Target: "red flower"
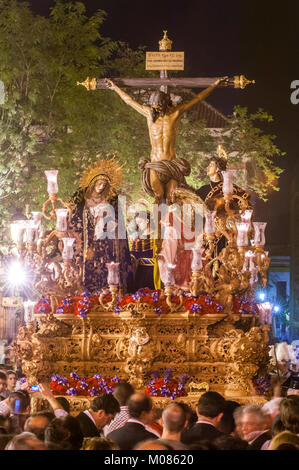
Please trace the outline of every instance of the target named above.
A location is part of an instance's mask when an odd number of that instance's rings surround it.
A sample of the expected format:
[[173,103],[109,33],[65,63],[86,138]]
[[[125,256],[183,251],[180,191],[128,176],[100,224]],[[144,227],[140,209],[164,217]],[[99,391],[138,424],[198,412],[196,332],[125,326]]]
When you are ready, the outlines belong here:
[[34,310],[35,314],[50,314],[51,312],[51,307],[49,299],[41,298],[37,303]]
[[54,395],[65,395],[69,387],[66,385],[56,383],[58,382],[51,381],[50,383],[50,387]]

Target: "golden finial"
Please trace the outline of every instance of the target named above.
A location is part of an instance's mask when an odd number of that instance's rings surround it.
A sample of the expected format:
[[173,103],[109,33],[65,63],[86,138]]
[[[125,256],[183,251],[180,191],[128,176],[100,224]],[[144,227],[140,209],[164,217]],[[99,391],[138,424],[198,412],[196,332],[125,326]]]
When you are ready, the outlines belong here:
[[239,75],[241,76],[235,76],[234,79],[234,86],[235,88],[239,88],[244,89],[246,86],[247,85],[251,83],[254,84],[255,82],[255,80],[249,80],[243,75]]
[[159,50],[162,51],[170,51],[172,48],[172,43],[173,41],[168,38],[167,35],[167,30],[163,30],[164,35],[162,39],[159,42]]
[[217,147],[217,153],[219,158],[227,162],[228,160],[228,154],[224,148],[222,144],[219,144]]
[[85,87],[88,91],[92,90],[96,90],[97,79],[95,78],[91,78],[87,77],[85,81],[81,82],[77,82],[77,85],[81,85]]

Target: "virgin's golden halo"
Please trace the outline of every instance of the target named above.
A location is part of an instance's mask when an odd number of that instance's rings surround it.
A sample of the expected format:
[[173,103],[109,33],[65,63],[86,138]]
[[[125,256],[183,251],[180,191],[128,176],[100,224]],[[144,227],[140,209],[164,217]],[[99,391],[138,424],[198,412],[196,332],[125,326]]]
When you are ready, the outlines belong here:
[[[123,178],[123,166],[114,157],[107,159],[102,159],[97,161],[91,165],[84,171],[80,180],[80,188],[84,189],[87,188],[93,179],[101,175],[107,180],[109,181],[111,189],[115,192],[120,190]],[[101,155],[97,155],[98,157]]]

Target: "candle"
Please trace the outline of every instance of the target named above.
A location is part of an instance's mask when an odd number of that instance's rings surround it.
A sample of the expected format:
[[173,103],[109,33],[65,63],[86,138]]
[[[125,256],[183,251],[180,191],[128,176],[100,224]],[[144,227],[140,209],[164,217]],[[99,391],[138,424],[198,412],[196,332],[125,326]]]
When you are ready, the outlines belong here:
[[252,217],[253,210],[246,209],[244,212],[240,211],[240,213],[241,221],[245,223],[249,223],[251,221],[251,217]]
[[107,278],[108,285],[118,285],[119,283],[119,263],[113,262],[109,263],[106,263],[106,265],[108,269],[108,280]]
[[50,263],[47,267],[47,270],[50,271],[51,275],[51,279],[54,280],[58,278],[58,270],[54,263]]
[[166,285],[164,286],[174,286],[175,284],[174,269],[175,271],[176,265],[170,264],[168,264],[166,268],[166,272],[164,284]]
[[28,221],[26,221],[26,242],[29,243],[34,243],[36,239],[37,231],[37,227],[32,219]]
[[202,268],[202,253],[204,252],[204,248],[200,247],[201,248],[192,248],[193,256],[191,267],[192,271],[200,271]]
[[271,325],[272,321],[272,315],[271,315],[273,304],[272,304],[269,302],[264,302],[262,303],[257,305],[259,313],[259,315],[260,323],[263,325]]
[[42,212],[32,211],[33,220],[35,224],[39,229],[41,226],[42,214],[43,216]]
[[247,252],[246,250],[244,262],[242,270],[243,272],[246,271],[250,270],[250,266],[253,261],[252,261],[255,255],[255,253],[250,250],[248,250]]
[[62,232],[66,232],[67,230],[67,223],[68,209],[67,209],[59,208],[61,209],[56,209],[56,214],[57,218],[56,225],[56,230]]
[[253,286],[258,280],[258,268],[254,265],[253,261],[250,265],[250,274],[251,272],[250,285]]
[[221,172],[223,176],[223,186],[222,190],[224,195],[227,194],[233,194],[233,178],[235,171],[236,170],[227,170]]
[[237,236],[237,246],[242,247],[247,246],[248,244],[248,232],[250,227],[249,223],[238,222],[240,223],[236,223],[237,231],[238,231]]
[[253,222],[254,230],[255,230],[254,239],[254,246],[264,246],[265,244],[265,230],[267,223],[265,222]]
[[214,234],[216,229],[215,225],[215,221],[214,218],[216,214],[216,211],[210,211],[206,210],[205,213],[205,232],[207,235],[212,234]]
[[66,238],[62,238],[63,244],[62,258],[65,260],[72,260],[74,255],[73,244],[75,240],[75,238],[65,237]]
[[49,171],[45,171],[46,176],[48,185],[47,186],[47,190],[49,194],[49,195],[58,193],[58,185],[57,180],[58,170],[47,170]]
[[11,236],[14,243],[23,243],[24,241],[24,235],[26,224],[27,221],[23,220],[19,220],[21,221],[16,221],[16,222],[11,224]]
[[34,311],[36,303],[37,302],[35,302],[28,300],[23,303],[24,307],[24,319],[26,323],[29,323],[34,321]]

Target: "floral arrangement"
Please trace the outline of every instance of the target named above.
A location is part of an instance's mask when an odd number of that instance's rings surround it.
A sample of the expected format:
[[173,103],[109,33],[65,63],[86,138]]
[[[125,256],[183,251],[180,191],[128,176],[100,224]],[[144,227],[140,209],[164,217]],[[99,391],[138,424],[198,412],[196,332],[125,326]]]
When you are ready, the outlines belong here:
[[[154,307],[155,312],[158,316],[169,313],[169,310],[163,290],[152,290],[145,288],[139,290],[134,294],[128,294],[117,298],[117,306],[114,307],[114,313],[118,314],[124,310],[128,304],[135,303],[139,301]],[[99,304],[98,296],[100,292],[92,294],[85,289],[81,295],[76,295],[64,298],[59,304],[56,311],[57,314],[71,314],[78,315],[84,318],[91,309]],[[198,297],[194,297],[189,293],[183,292],[183,305],[188,312],[201,315],[222,313],[224,307],[217,302],[214,297],[207,295],[202,295]],[[247,300],[243,300],[235,297],[234,302],[233,313],[236,314],[256,313],[256,304]],[[50,300],[42,298],[37,304],[35,309],[35,313],[50,313]],[[103,304],[111,302],[111,294],[109,291],[103,298]],[[180,303],[180,299],[178,295],[173,295],[171,301],[178,304]]]
[[159,373],[156,371],[152,372],[153,379],[149,381],[145,393],[151,396],[160,397],[168,397],[174,400],[178,397],[188,396],[185,389],[185,384],[189,376],[184,375],[177,379],[172,377],[172,373],[171,369],[166,369],[163,377],[159,377]]
[[265,395],[269,392],[271,384],[271,378],[270,374],[260,374],[253,378],[253,384],[256,391],[258,395]]
[[112,378],[104,377],[100,374],[96,374],[92,377],[80,377],[76,372],[71,372],[69,377],[63,377],[57,374],[51,377],[50,387],[54,395],[84,396],[99,396],[105,393],[112,393],[115,387],[121,380],[117,375]]
[[37,303],[35,307],[35,313],[42,313],[47,314],[51,313],[51,309],[50,300],[46,298],[42,297]]

